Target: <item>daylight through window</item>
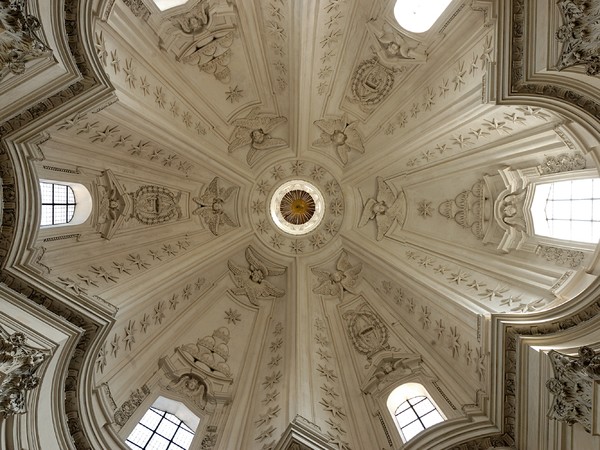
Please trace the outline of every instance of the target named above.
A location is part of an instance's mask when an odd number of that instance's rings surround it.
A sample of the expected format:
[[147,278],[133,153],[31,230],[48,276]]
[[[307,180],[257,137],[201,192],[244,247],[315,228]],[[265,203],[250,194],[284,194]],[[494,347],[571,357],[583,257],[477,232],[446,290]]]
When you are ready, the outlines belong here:
[[397,0],[394,9],[394,15],[400,26],[408,31],[418,33],[424,32],[430,29],[436,21],[442,14],[448,6],[451,0]]
[[532,215],[534,224],[535,234],[550,237],[557,239],[583,242],[596,243],[600,240],[600,178],[589,178],[587,179],[569,180],[537,185],[532,206]]
[[45,226],[70,223],[74,215],[76,206],[75,195],[72,188],[66,185],[42,182],[40,183],[42,202],[41,226]]
[[194,431],[184,423],[176,416],[151,406],[126,440],[127,445],[133,449],[156,450],[188,450],[194,436]]

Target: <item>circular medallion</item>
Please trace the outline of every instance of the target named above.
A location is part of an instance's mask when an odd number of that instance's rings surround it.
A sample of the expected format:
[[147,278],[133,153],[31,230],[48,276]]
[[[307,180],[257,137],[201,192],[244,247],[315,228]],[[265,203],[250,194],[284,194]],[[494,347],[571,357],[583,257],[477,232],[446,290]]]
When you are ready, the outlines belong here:
[[271,198],[270,207],[271,218],[277,227],[286,233],[294,235],[301,235],[309,233],[319,225],[324,215],[324,205],[323,196],[319,190],[310,182],[296,179],[288,181],[282,184],[276,189]]
[[341,187],[333,175],[320,165],[308,161],[293,160],[278,163],[267,168],[258,176],[250,198],[249,211],[251,222],[260,240],[269,247],[280,252],[295,255],[308,254],[319,250],[333,240],[338,234],[342,224],[345,206]]

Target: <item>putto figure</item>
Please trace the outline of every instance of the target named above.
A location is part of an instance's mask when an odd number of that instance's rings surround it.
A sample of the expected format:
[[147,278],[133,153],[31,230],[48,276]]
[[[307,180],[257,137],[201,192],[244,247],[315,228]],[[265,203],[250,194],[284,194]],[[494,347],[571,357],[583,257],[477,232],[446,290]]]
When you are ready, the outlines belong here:
[[224,226],[237,227],[238,225],[235,221],[231,219],[225,211],[224,206],[234,192],[238,191],[238,187],[234,186],[226,189],[219,187],[219,178],[215,177],[203,193],[198,197],[192,200],[198,204],[198,208],[192,212],[193,214],[201,216],[204,220],[212,233],[217,236],[221,233]]
[[390,228],[396,219],[402,225],[406,216],[406,200],[404,192],[400,191],[396,197],[383,178],[377,176],[378,190],[377,199],[369,198],[366,202],[358,227],[362,227],[366,225],[369,220],[375,220],[377,227],[377,240],[380,241]]
[[336,296],[342,301],[344,291],[356,294],[355,289],[358,283],[360,273],[362,269],[362,264],[351,265],[348,259],[347,253],[343,251],[338,260],[336,266],[337,271],[330,272],[315,268],[310,269],[318,278],[319,283],[313,290],[314,293],[325,295]]
[[285,267],[270,267],[260,260],[250,245],[245,252],[246,259],[249,265],[248,269],[237,266],[232,261],[228,261],[229,270],[236,287],[232,292],[236,295],[245,295],[253,305],[258,305],[257,298],[282,297],[285,293],[285,291],[274,286],[270,282],[265,279],[269,276],[278,276],[285,273]]
[[233,133],[228,149],[230,153],[245,146],[249,145],[250,149],[247,155],[247,162],[250,166],[254,161],[258,151],[265,151],[283,147],[287,145],[284,139],[272,137],[270,133],[275,127],[286,122],[287,118],[268,114],[258,114],[258,108],[254,108],[246,118],[236,119],[231,123],[236,127]]

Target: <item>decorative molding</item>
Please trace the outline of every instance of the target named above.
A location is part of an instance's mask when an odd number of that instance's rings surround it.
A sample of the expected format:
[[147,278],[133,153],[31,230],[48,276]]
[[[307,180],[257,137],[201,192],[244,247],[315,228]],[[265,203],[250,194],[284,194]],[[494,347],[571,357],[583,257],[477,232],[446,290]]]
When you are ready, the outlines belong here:
[[123,0],[124,4],[128,7],[135,16],[142,19],[142,20],[147,21],[151,14],[150,11],[143,2],[143,0]]
[[209,425],[206,429],[206,433],[203,438],[201,442],[201,450],[213,450],[216,445],[217,440],[218,436],[218,427],[213,425]]
[[536,254],[548,261],[554,261],[557,265],[566,266],[573,268],[579,267],[585,258],[584,252],[563,248],[543,245],[539,245],[536,250]]
[[44,361],[51,355],[50,351],[35,348],[26,344],[25,334],[18,332],[10,334],[0,326],[0,416],[4,417],[16,414],[23,414],[27,412],[26,405],[26,393],[36,388],[39,384],[40,380],[35,374]]
[[2,39],[0,53],[0,81],[9,74],[18,75],[25,73],[27,62],[32,60],[50,56],[53,52],[41,39],[37,34],[41,29],[41,24],[38,18],[28,13],[28,0],[1,0],[0,5],[0,27]]
[[272,297],[279,298],[285,296],[285,291],[276,287],[269,282],[265,277],[272,276],[279,276],[285,274],[286,268],[282,266],[268,266],[252,247],[248,246],[245,251],[245,255],[248,265],[248,269],[237,266],[230,260],[227,262],[231,277],[236,287],[232,292],[236,295],[241,295],[246,296],[252,305],[258,305],[257,298],[268,298]]
[[283,139],[270,136],[270,132],[279,125],[288,122],[285,117],[264,113],[259,113],[258,107],[254,107],[250,112],[246,118],[236,119],[231,123],[235,128],[231,136],[228,148],[229,153],[249,145],[250,147],[246,159],[248,164],[251,165],[255,162],[258,152],[278,149],[287,146],[287,142]]
[[365,204],[358,226],[359,228],[365,226],[369,220],[375,220],[377,227],[377,233],[376,240],[380,241],[389,230],[395,220],[402,227],[406,218],[407,206],[406,197],[402,189],[399,189],[398,193],[394,194],[392,190],[385,180],[381,177],[377,177],[378,190],[376,199],[369,198]]
[[577,357],[562,354],[553,350],[548,353],[554,372],[554,377],[549,379],[546,383],[546,387],[554,397],[548,415],[550,419],[561,421],[571,425],[575,423],[580,423],[588,433],[592,433],[592,412],[595,383],[600,380],[600,354],[589,347],[583,346],[579,348]]
[[373,358],[373,363],[361,388],[364,393],[372,394],[384,391],[387,387],[398,384],[400,380],[412,374],[421,370],[421,365],[422,359],[420,355],[412,353],[400,353],[389,351],[383,351]]
[[150,389],[145,384],[141,388],[131,392],[128,400],[125,401],[119,408],[115,410],[114,415],[114,423],[120,427],[123,427],[136,410],[150,393]]
[[312,289],[313,293],[339,297],[339,301],[343,301],[343,295],[345,291],[356,294],[356,287],[359,281],[360,273],[362,269],[362,262],[355,265],[350,264],[347,253],[343,250],[336,264],[336,271],[330,272],[321,269],[311,268],[312,273],[318,277],[318,285]]
[[209,229],[216,237],[223,233],[223,227],[228,228],[237,227],[240,225],[230,217],[225,209],[228,201],[234,193],[236,194],[232,200],[232,208],[234,212],[237,208],[237,193],[239,190],[239,186],[232,186],[226,189],[219,187],[220,177],[215,177],[204,191],[199,197],[193,198],[193,200],[198,206],[192,213],[203,218]]
[[586,168],[586,160],[583,154],[576,152],[571,154],[563,153],[556,156],[548,156],[544,159],[543,163],[538,166],[538,168],[541,174],[549,174],[565,172],[576,170],[582,170]]
[[362,154],[365,150],[361,133],[357,130],[358,122],[349,123],[344,115],[340,118],[315,120],[314,125],[321,131],[320,138],[313,142],[313,146],[320,148],[328,148],[333,147],[336,151],[343,165],[348,164],[348,154],[352,149]]

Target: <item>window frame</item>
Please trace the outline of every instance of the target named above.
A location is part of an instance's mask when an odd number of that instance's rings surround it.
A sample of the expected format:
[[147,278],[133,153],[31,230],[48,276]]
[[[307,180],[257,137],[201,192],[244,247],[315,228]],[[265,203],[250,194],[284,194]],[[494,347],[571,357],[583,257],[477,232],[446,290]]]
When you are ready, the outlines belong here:
[[[543,175],[531,181],[531,193],[530,197],[524,206],[531,220],[531,229],[532,235],[540,245],[551,245],[560,247],[571,248],[575,250],[590,251],[594,251],[600,242],[589,242],[565,239],[542,235],[536,233],[533,206],[538,186],[543,185],[566,181],[574,181],[593,178],[600,178],[600,176],[595,169],[584,169],[580,170],[553,174]],[[544,218],[539,220],[546,220],[544,212]]]
[[[40,178],[37,183],[39,207],[38,209],[39,219],[37,222],[40,230],[47,230],[61,227],[81,225],[89,220],[93,209],[93,200],[90,191],[87,187],[80,183],[52,179]],[[70,221],[64,223],[41,225],[42,204],[42,183],[69,187],[73,192],[75,203],[74,214]]]
[[[155,406],[156,402],[148,408],[125,440],[125,445],[127,445],[134,450],[146,450],[155,435],[157,435],[168,441],[166,450],[167,450],[174,446],[174,450],[187,450],[191,448],[197,433],[186,424],[181,417],[166,410],[160,409]],[[145,428],[152,432],[143,447],[129,439],[138,426]],[[175,442],[174,443],[175,437],[180,429],[182,429],[192,434],[192,439],[187,449]],[[171,438],[168,438],[158,431],[163,421],[167,421],[174,425],[177,427]],[[160,419],[153,428],[142,422],[143,418],[151,411],[152,411],[160,416]],[[179,421],[176,424],[168,415],[175,417]],[[199,426],[195,427],[197,431]]]
[[[388,418],[393,424],[398,436],[403,444],[406,444],[418,436],[424,431],[448,420],[448,416],[445,411],[441,408],[434,397],[423,383],[419,380],[410,380],[393,386],[385,393],[384,398]],[[402,426],[397,418],[400,413],[396,414],[397,410],[405,403],[413,399],[421,396],[427,399],[442,418],[442,421],[432,425],[423,429],[409,439],[405,439],[402,429],[408,425]],[[418,421],[427,414],[420,416],[415,412]],[[409,407],[412,408],[412,406],[409,402]]]

